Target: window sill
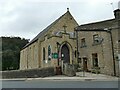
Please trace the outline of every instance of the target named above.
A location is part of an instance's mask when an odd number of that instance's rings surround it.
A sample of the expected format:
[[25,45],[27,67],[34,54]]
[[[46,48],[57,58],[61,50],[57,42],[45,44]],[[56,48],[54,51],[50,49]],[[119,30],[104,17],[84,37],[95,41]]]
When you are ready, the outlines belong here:
[[100,45],[102,43],[100,42],[95,42],[91,45],[93,46]]
[[100,67],[92,67],[92,69],[100,69]]
[[87,47],[86,44],[85,46],[81,46],[80,48],[84,48]]

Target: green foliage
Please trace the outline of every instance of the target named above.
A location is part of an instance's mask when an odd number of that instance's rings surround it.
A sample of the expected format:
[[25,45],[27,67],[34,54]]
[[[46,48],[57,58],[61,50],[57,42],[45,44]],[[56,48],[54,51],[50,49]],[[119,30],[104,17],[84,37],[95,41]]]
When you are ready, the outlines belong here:
[[2,70],[15,70],[19,69],[20,55],[20,51],[24,46],[24,45],[28,43],[28,40],[24,39],[25,38],[21,39],[20,37],[1,37],[2,39],[2,51],[0,49],[0,52],[2,52],[2,66]]

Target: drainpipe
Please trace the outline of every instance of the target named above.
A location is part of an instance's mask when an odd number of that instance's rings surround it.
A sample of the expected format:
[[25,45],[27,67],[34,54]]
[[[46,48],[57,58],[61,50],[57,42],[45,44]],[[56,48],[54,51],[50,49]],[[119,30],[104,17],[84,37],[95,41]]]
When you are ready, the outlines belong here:
[[78,62],[78,58],[79,54],[78,49],[78,33],[77,29],[75,29],[76,33],[76,39],[77,51],[77,57],[76,55],[77,59],[77,63]]
[[116,76],[116,72],[115,61],[114,49],[113,40],[111,29],[107,30],[106,28],[106,30],[110,35],[111,41],[111,45],[113,58],[113,64],[114,76]]
[[27,48],[27,70],[28,68],[28,52],[29,48]]
[[111,42],[112,48],[113,60],[113,64],[114,72],[114,76],[116,76],[116,72],[115,61],[114,48],[113,43],[113,39],[112,34],[110,29],[110,32]]

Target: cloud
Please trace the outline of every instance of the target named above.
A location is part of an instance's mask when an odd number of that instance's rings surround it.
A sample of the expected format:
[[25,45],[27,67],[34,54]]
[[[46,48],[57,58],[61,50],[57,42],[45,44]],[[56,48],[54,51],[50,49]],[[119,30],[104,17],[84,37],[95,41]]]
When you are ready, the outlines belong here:
[[[107,18],[111,18],[115,17],[113,15],[111,6],[109,2],[108,1],[108,0],[105,0],[100,3],[101,0],[62,0],[50,0],[52,1],[46,0],[18,0],[0,0],[0,12],[3,12],[1,13],[0,14],[0,36],[5,36],[3,35],[12,36],[17,36],[24,37],[28,39],[30,38],[31,39],[35,37],[39,32],[45,28],[55,20],[60,17],[60,16],[66,12],[66,8],[69,7],[70,9],[70,11],[80,25],[81,24],[91,22],[98,20],[101,20]],[[114,2],[113,4],[116,9],[116,6],[117,0],[114,0],[115,4]],[[109,0],[111,3],[113,1],[111,0],[111,1]]]

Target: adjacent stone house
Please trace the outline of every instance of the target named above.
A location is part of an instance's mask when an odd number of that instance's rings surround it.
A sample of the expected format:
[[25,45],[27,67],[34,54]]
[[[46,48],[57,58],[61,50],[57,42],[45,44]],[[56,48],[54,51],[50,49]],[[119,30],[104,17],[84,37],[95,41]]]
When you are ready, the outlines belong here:
[[21,50],[20,61],[20,70],[31,69],[47,67],[51,67],[62,66],[63,62],[64,63],[74,64],[77,63],[77,59],[75,53],[77,49],[76,46],[76,40],[75,35],[74,28],[78,26],[78,24],[73,17],[69,11],[69,9],[67,9],[67,12],[55,21],[41,32],[31,41]]
[[108,20],[92,23],[81,25],[75,29],[77,33],[77,40],[78,62],[79,62],[81,67],[86,71],[91,71],[95,69],[98,69],[100,73],[102,73],[110,75],[117,75],[118,77],[119,71],[119,62],[120,56],[119,58],[120,52],[120,10],[118,9],[114,11],[115,17],[116,18]]

